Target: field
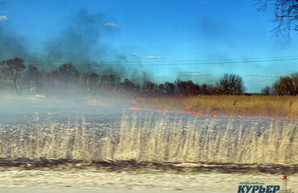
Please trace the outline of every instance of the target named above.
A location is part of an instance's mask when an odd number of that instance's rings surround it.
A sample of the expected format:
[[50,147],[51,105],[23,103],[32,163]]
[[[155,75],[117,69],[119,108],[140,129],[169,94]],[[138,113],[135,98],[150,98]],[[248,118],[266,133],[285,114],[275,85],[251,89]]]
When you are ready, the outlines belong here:
[[[32,187],[47,187],[102,188],[162,190],[181,190],[236,191],[240,179],[248,181],[255,180],[262,181],[266,183],[283,184],[279,177],[286,174],[291,176],[290,186],[297,187],[298,162],[298,122],[294,119],[268,119],[261,116],[253,119],[230,115],[226,117],[222,116],[199,116],[182,107],[201,104],[209,106],[201,101],[217,98],[223,102],[210,102],[209,105],[226,107],[237,97],[211,96],[183,98],[149,98],[119,99],[115,97],[101,97],[75,98],[65,100],[29,97],[1,97],[0,126],[0,169],[2,182],[0,186],[7,187]],[[247,96],[238,96],[236,104],[231,106],[235,108],[247,103]],[[285,103],[290,103],[293,108],[296,104],[295,98],[288,97]],[[283,103],[276,101],[277,105]],[[192,107],[191,111],[197,110]],[[200,112],[209,112],[205,110]]]
[[[22,158],[32,160],[39,160],[60,159],[90,161],[104,161],[109,162],[133,160],[139,162],[165,163],[170,162],[189,163],[226,164],[230,163],[239,164],[275,164],[295,166],[298,162],[298,155],[296,150],[298,146],[298,140],[297,120],[270,120],[262,118],[248,119],[236,117],[230,118],[201,117],[196,115],[171,112],[135,111],[126,106],[109,106],[89,105],[80,101],[71,102],[55,101],[45,99],[39,100],[33,100],[23,99],[15,107],[16,101],[10,104],[6,101],[6,113],[2,113],[2,118],[6,117],[0,125],[0,158],[5,159],[17,159]],[[188,98],[184,101],[194,100],[197,98]],[[239,98],[239,107],[242,102]],[[173,101],[178,99],[170,99]]]
[[298,96],[282,96],[274,95],[270,96],[264,95],[250,95],[252,96],[244,95],[197,95],[199,96],[185,97],[137,97],[135,100],[138,106],[145,105],[151,104],[149,105],[154,108],[165,109],[189,109],[190,111],[210,114],[214,114],[234,116],[240,115],[243,116],[254,116],[277,117],[286,117],[296,119],[298,118]]

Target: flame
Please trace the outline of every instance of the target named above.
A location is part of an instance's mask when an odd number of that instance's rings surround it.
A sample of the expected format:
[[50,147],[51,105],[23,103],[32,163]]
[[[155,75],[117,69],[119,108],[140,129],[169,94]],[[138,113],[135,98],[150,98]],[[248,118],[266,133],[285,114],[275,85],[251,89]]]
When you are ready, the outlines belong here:
[[[232,118],[251,119],[259,119],[278,120],[298,120],[298,117],[283,117],[265,116],[245,116],[240,114],[236,115],[226,115],[215,113],[204,113],[193,111],[188,107],[184,107],[183,110],[179,110],[173,111],[175,110],[160,109],[156,109],[144,107],[140,107],[134,106],[133,107],[129,107],[129,110],[136,111],[148,111],[164,113],[173,113],[186,114],[190,114],[201,117],[214,118]],[[106,106],[102,100],[92,97],[87,97],[85,102],[89,105],[96,106]],[[136,105],[136,101],[134,100],[129,104],[132,105]]]
[[182,108],[185,110],[172,111],[174,110],[158,109],[147,108],[135,107],[131,107],[130,110],[137,111],[148,111],[166,113],[171,113],[188,114],[192,114],[196,116],[212,118],[232,118],[251,119],[259,119],[278,120],[298,120],[298,118],[294,117],[282,117],[264,116],[248,116],[240,115],[240,114],[232,116],[226,115],[221,115],[216,113],[212,113],[206,114],[208,113],[203,113],[192,111],[188,107]]

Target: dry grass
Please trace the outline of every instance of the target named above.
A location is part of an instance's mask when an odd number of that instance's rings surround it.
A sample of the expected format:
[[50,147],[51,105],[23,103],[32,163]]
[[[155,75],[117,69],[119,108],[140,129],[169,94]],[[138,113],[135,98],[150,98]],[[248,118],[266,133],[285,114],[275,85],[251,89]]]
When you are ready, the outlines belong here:
[[64,159],[94,161],[109,161],[130,160],[156,162],[197,162],[220,163],[263,164],[298,164],[298,133],[296,121],[284,121],[280,120],[263,122],[265,120],[254,121],[234,119],[203,119],[199,117],[178,115],[147,112],[125,112],[119,125],[114,125],[95,123],[86,123],[82,117],[76,123],[38,122],[24,123],[17,125],[4,124],[0,126],[0,158],[26,158],[34,160],[39,159]]
[[230,115],[258,116],[288,117],[298,117],[298,96],[266,96],[262,95],[242,96],[214,95],[210,96],[200,95],[199,96],[187,97],[170,97],[166,98],[162,97],[141,97],[137,98],[137,105],[141,106],[144,105],[149,105],[155,108],[170,109],[174,109],[189,108],[191,111],[203,113],[212,113]]

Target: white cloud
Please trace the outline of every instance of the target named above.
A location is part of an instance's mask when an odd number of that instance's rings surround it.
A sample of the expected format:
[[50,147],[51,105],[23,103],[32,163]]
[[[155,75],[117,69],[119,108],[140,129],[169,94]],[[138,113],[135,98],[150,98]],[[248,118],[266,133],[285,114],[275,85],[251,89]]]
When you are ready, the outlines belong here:
[[8,19],[8,17],[3,15],[0,15],[0,21],[4,21]]
[[159,56],[149,55],[151,56],[146,56],[142,58],[144,59],[163,59]]
[[104,26],[113,27],[118,27],[118,25],[112,22],[107,22],[109,23],[105,23]]

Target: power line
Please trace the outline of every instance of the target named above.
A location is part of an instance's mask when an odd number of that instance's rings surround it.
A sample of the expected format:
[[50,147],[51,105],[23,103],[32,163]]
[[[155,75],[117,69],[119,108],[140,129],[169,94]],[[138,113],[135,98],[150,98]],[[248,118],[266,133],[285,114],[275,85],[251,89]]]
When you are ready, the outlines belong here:
[[[94,67],[94,65],[100,67],[123,66],[125,67],[130,66],[137,66],[139,67],[152,65],[156,66],[161,65],[192,65],[213,64],[231,64],[252,63],[277,62],[282,61],[298,61],[298,56],[285,56],[281,57],[274,57],[258,58],[254,58],[232,59],[219,59],[197,60],[182,60],[168,61],[164,60],[164,61],[160,60],[156,61],[151,61],[129,62],[98,62],[100,63],[92,62],[85,62],[83,61],[77,62],[74,61],[69,63],[76,65],[92,65],[89,67]],[[50,64],[55,65],[59,65],[64,64],[69,62],[43,62],[26,61],[26,63],[34,64],[39,65],[46,65]]]

